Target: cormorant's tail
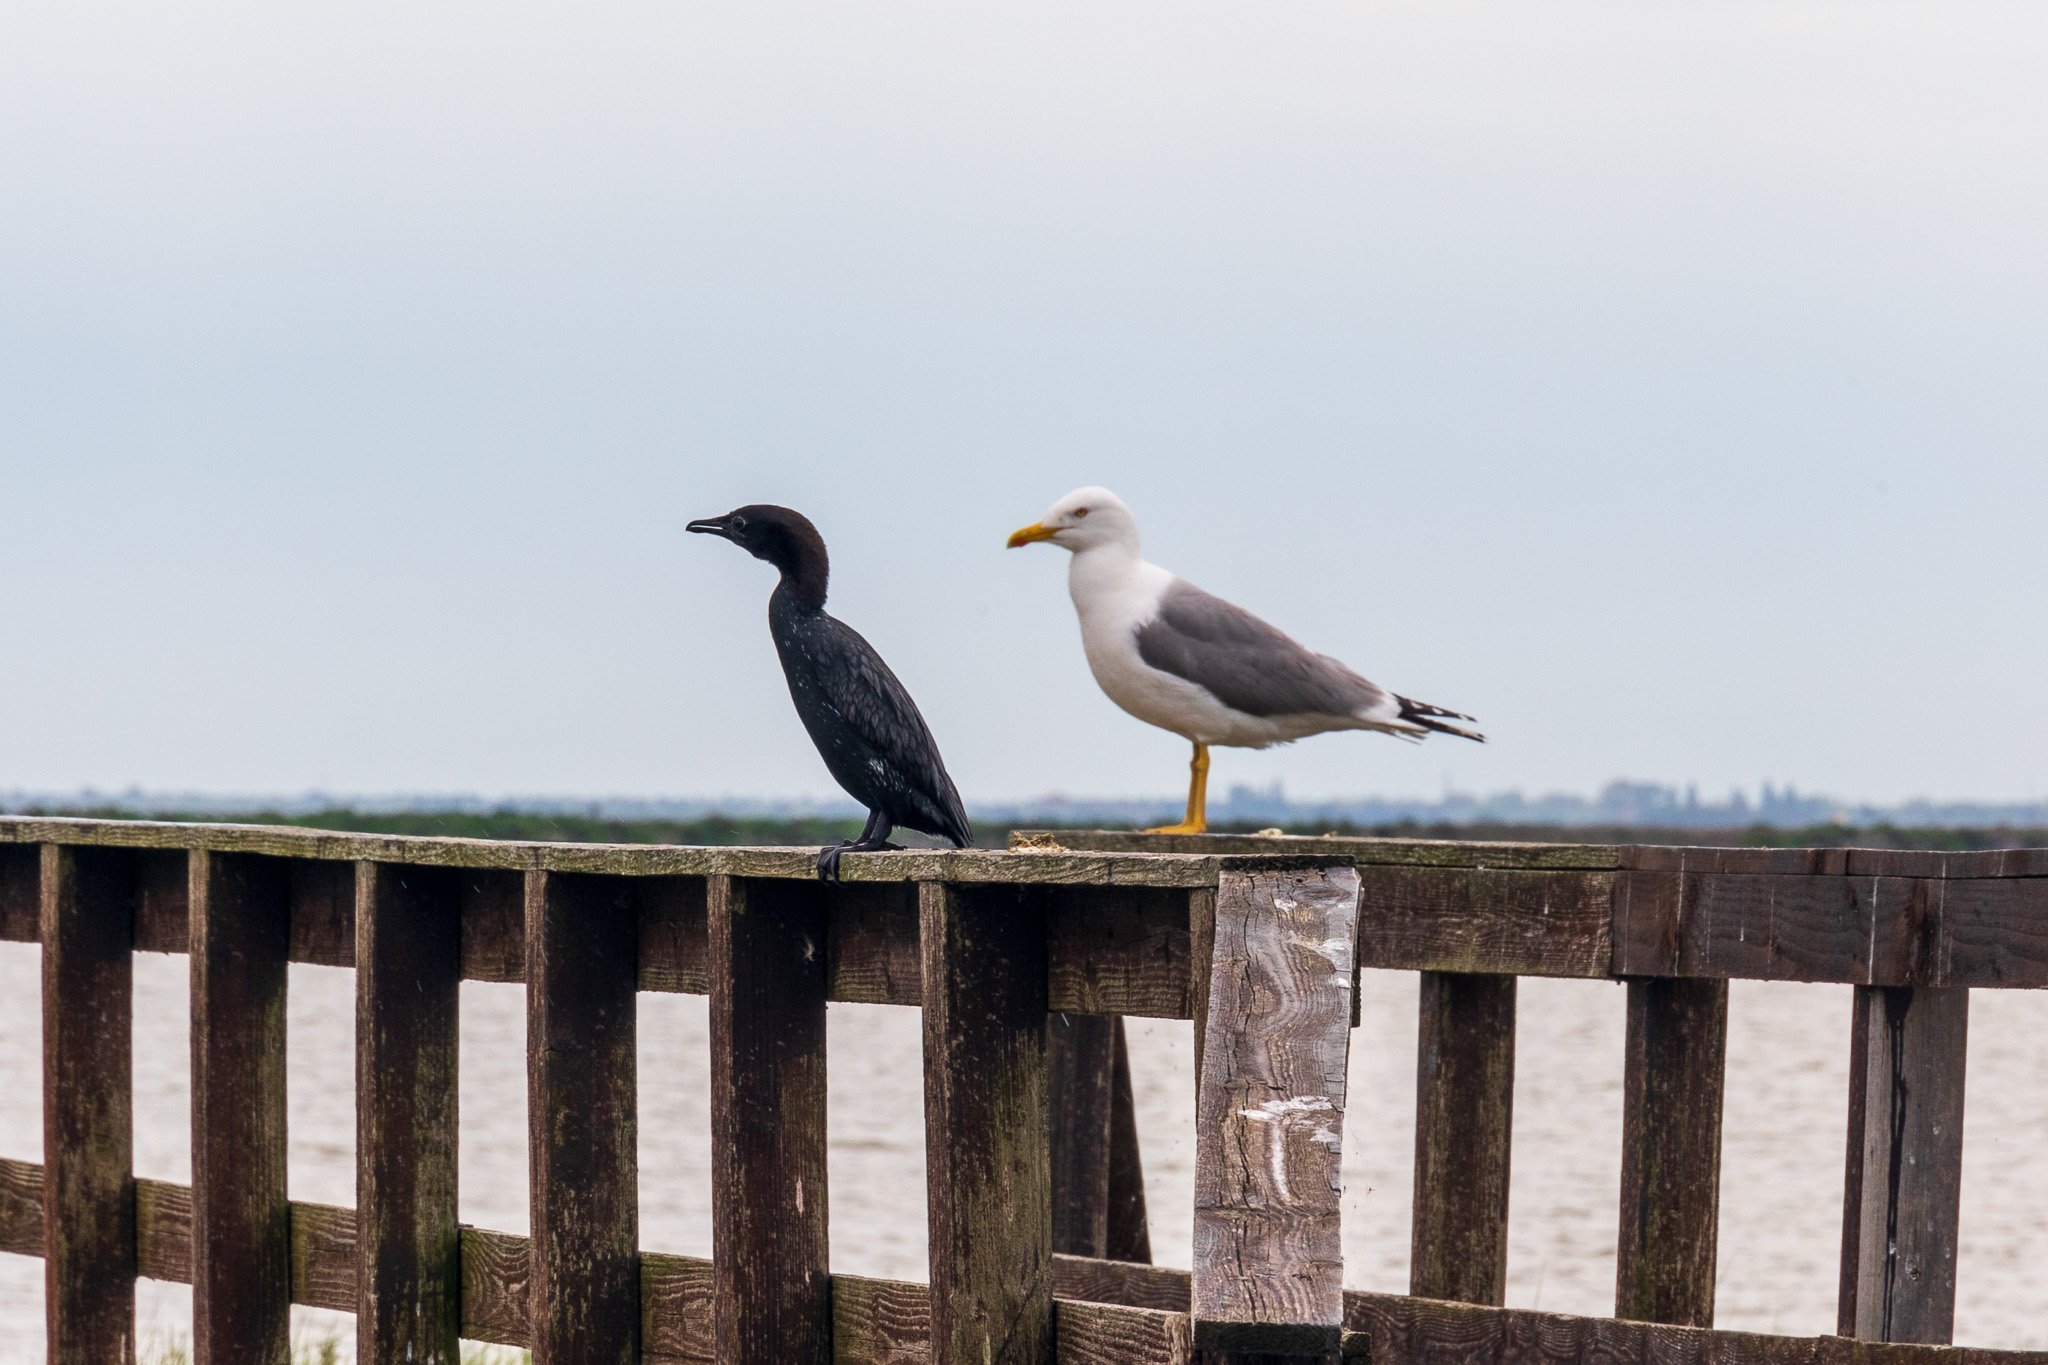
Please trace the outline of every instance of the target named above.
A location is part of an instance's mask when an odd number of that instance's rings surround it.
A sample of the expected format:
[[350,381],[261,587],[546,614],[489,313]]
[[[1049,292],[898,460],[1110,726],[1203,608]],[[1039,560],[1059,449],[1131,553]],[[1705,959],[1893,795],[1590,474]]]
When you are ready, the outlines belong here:
[[1476,722],[1475,718],[1468,715],[1414,700],[1395,694],[1394,699],[1400,706],[1399,719],[1431,731],[1453,735],[1484,743],[1484,734],[1445,722],[1453,720]]

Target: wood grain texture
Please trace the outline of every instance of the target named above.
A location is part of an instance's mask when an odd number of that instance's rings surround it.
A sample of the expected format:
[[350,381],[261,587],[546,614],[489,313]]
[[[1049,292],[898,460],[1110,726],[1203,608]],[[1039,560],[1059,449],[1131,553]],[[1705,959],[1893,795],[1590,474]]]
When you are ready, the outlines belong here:
[[286,1183],[286,989],[290,918],[289,880],[285,864],[270,858],[195,850],[188,855],[193,1241],[192,1245],[193,1349],[197,1365],[272,1365],[290,1354],[290,1211]]
[[1846,1176],[1842,1282],[1838,1329],[1843,1335],[1878,1341],[1946,1343],[1953,1333],[1969,995],[1964,988],[1865,987],[1856,991],[1852,1037],[1849,1151]]
[[293,1302],[336,1311],[354,1311],[357,1304],[357,1211],[329,1205],[295,1202],[291,1208]]
[[525,888],[525,965],[527,1013],[530,1223],[529,1342],[536,1365],[632,1365],[639,1355],[636,1029],[638,906],[630,888],[616,879],[538,871],[527,874]]
[[1625,1055],[1623,1143],[1615,1316],[1695,1327],[1712,1326],[1716,1272],[1720,1157],[1729,986],[1721,980],[1648,979],[1629,982]]
[[1350,1026],[1354,932],[1359,918],[1360,875],[1342,866],[1316,870],[1225,872],[1218,889],[1205,1038],[1198,1085],[1193,1308],[1197,1346],[1205,1353],[1335,1354],[1341,1346],[1342,1260],[1339,1218],[1340,1164]]
[[40,882],[41,854],[38,846],[30,844],[0,844],[0,941],[38,942],[40,937]]
[[[361,861],[427,867],[466,867],[516,872],[539,870],[632,876],[736,876],[815,880],[816,848],[573,844],[347,833],[289,827],[0,816],[0,843],[78,845],[145,850],[209,850],[349,862]],[[978,885],[1068,885],[1194,887],[1214,885],[1220,861],[1213,856],[1093,853],[1068,851],[1019,852],[966,849],[850,854],[840,868],[843,881],[912,883],[935,880]]]
[[1070,1014],[1130,1015],[1165,1018],[1189,1018],[1190,945],[1188,891],[1150,888],[1058,889],[1046,894],[1049,1003],[1054,1010]]
[[105,1365],[134,1361],[136,1253],[132,1161],[131,1073],[133,916],[136,887],[136,861],[121,852],[45,845],[40,854],[40,917],[42,994],[45,1311],[51,1365]]
[[1052,846],[1079,852],[1304,858],[1329,866],[1338,863],[1472,868],[1606,871],[1625,867],[1629,847],[1360,837],[1237,834],[1161,835],[1138,831],[1099,830],[1013,831],[1012,847]]
[[635,880],[639,917],[638,972],[641,991],[707,994],[709,990],[708,964],[707,879],[698,877],[661,877]]
[[1040,1365],[1053,1359],[1051,1205],[1046,1067],[1046,914],[1042,897],[1026,892],[926,883],[920,887],[930,1270],[933,1365]]
[[1514,1083],[1517,982],[1512,976],[1422,973],[1420,985],[1414,1197],[1411,1230],[1411,1293],[1420,1297],[1499,1305],[1505,1296]]
[[1612,968],[1616,873],[1564,872],[1361,865],[1360,961],[1368,967],[1452,972],[1584,977],[1606,977]]
[[714,1323],[717,1357],[734,1365],[824,1365],[832,1356],[832,1311],[829,1263],[827,1162],[826,941],[822,886],[713,877],[709,891],[711,1115],[714,1241],[717,1271]]
[[705,1259],[655,1253],[641,1254],[642,1347],[644,1362],[716,1362],[714,1329],[716,1274],[714,1262]]
[[1152,1259],[1142,1157],[1136,1121],[1134,1090],[1125,1027],[1122,1018],[1111,1018],[1114,1057],[1111,1084],[1111,1112],[1109,1198],[1106,1256],[1120,1262],[1146,1263]]
[[43,1185],[41,1164],[0,1157],[0,1251],[23,1255],[40,1257],[43,1252]]
[[360,1359],[457,1365],[461,1299],[457,1202],[457,1034],[460,885],[446,870],[364,863],[357,865],[356,938],[357,1032],[357,1332]]
[[1109,1240],[1111,1155],[1116,1020],[1107,1017],[1053,1013],[1049,1019],[1047,1053],[1053,1250],[1061,1254],[1105,1258]]

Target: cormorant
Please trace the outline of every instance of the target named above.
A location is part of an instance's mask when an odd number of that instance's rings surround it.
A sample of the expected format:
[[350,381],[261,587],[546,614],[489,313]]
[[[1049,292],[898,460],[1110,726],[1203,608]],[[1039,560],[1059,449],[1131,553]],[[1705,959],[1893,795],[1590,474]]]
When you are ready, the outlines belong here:
[[1451,723],[1472,717],[1390,693],[1331,657],[1313,652],[1257,617],[1141,559],[1136,521],[1124,503],[1105,488],[1087,486],[1056,501],[1043,519],[1011,534],[1009,548],[1047,540],[1072,552],[1068,586],[1080,620],[1085,654],[1101,690],[1131,715],[1189,739],[1194,747],[1185,820],[1150,833],[1203,833],[1206,829],[1206,787],[1210,745],[1262,748],[1333,730],[1370,729],[1417,741],[1436,731],[1482,742],[1484,736]]
[[967,817],[934,741],[912,698],[876,651],[860,634],[824,611],[829,568],[825,543],[811,522],[797,511],[774,505],[747,505],[723,516],[688,522],[688,531],[722,536],[778,569],[781,576],[768,604],[771,632],[797,712],[834,779],[870,812],[861,836],[820,850],[818,876],[836,881],[841,854],[899,848],[887,836],[899,825],[948,839],[956,847],[966,847],[972,837]]

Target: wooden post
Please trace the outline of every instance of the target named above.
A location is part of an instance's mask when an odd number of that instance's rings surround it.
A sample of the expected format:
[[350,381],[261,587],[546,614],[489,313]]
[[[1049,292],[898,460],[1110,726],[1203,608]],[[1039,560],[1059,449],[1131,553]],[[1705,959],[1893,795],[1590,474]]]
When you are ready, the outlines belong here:
[[132,1161],[131,1070],[133,884],[130,858],[122,852],[44,844],[41,851],[39,916],[42,960],[44,1152],[43,1203],[47,1346],[50,1365],[133,1365],[136,1350],[134,1288],[136,1256]]
[[1106,1255],[1113,1260],[1146,1264],[1152,1260],[1142,1160],[1136,1124],[1134,1092],[1124,1018],[1117,1016],[1112,1021],[1114,1060],[1111,1082],[1111,1108],[1109,1207]]
[[1349,866],[1224,871],[1217,892],[1213,953],[1199,1085],[1192,1306],[1197,1357],[1210,1365],[1286,1359],[1335,1363],[1342,1347],[1341,1159],[1359,881]]
[[286,1181],[286,1004],[289,889],[284,864],[268,858],[194,850],[189,855],[188,915],[191,1030],[193,1345],[197,1365],[273,1365],[289,1356],[291,1291],[290,1212]]
[[363,1364],[457,1365],[460,1312],[457,1200],[457,1094],[459,943],[459,887],[449,870],[358,862],[356,883],[357,1063],[357,1350]]
[[637,1119],[635,1056],[638,908],[631,887],[616,880],[534,870],[526,876],[524,953],[527,1008],[530,1210],[529,1342],[536,1365],[637,1365],[640,1321],[637,1203]]
[[829,1267],[827,1154],[826,949],[823,888],[812,882],[740,880],[717,875],[709,880],[708,915],[715,1284],[713,1318],[717,1360],[735,1365],[828,1365],[832,1358],[832,1294]]
[[930,1256],[932,1365],[1049,1365],[1053,1357],[1051,1206],[1046,1068],[1047,998],[1044,908],[1038,896],[1011,888],[966,887],[930,882],[919,884]]
[[1500,1306],[1505,1300],[1515,1045],[1517,982],[1512,976],[1425,972],[1421,973],[1414,1195],[1411,1243],[1411,1294],[1418,1297]]
[[1110,1016],[1059,1013],[1049,1017],[1047,1061],[1053,1207],[1052,1249],[1057,1253],[1096,1258],[1106,1257],[1109,1240],[1115,1039]]
[[1858,987],[1855,993],[1839,1333],[1873,1341],[1948,1343],[1953,1335],[1969,992],[1963,987]]
[[1728,994],[1726,980],[1653,978],[1628,982],[1622,1173],[1617,1268],[1616,1317],[1694,1327],[1712,1326],[1717,1252],[1718,1205]]

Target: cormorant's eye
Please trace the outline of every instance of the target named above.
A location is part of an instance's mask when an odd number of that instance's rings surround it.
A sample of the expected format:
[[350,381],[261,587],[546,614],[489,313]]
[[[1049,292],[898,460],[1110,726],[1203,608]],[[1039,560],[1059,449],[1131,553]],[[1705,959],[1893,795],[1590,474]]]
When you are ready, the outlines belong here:
[[736,531],[744,531],[747,526],[747,520],[742,516],[734,516],[731,520],[731,528]]
[[1074,510],[1073,514],[1077,519],[1086,517],[1089,512],[1089,508],[1083,507]]

